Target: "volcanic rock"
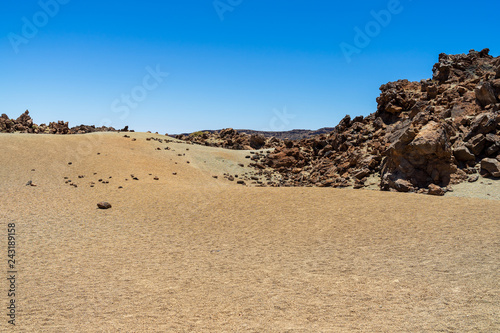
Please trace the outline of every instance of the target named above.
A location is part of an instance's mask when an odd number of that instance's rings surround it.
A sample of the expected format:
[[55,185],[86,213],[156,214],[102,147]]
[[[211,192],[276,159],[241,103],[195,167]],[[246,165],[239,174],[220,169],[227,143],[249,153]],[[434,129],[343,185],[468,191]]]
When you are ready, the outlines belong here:
[[458,161],[471,161],[475,160],[475,158],[474,154],[471,153],[468,148],[464,146],[461,146],[454,149],[453,148],[453,153],[455,157]]
[[110,203],[106,202],[100,202],[96,204],[99,209],[110,209],[112,207]]
[[492,86],[490,82],[483,82],[478,85],[475,89],[476,99],[477,97],[478,102],[483,108],[491,104],[493,104],[497,103],[497,99],[495,95],[495,93]]
[[429,195],[442,196],[445,194],[445,191],[440,187],[434,184],[430,184],[428,188],[429,189],[428,193]]
[[481,161],[481,167],[482,171],[486,171],[486,173],[492,176],[497,178],[500,177],[500,162],[496,159],[490,158],[486,158]]

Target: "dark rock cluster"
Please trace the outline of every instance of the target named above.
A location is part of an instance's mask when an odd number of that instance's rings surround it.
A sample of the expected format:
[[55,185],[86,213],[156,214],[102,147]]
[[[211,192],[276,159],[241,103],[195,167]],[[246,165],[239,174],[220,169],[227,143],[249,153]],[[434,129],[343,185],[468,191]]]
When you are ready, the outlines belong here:
[[185,134],[177,135],[176,138],[182,140],[202,145],[240,150],[262,149],[278,147],[283,142],[275,137],[266,137],[261,134],[251,134],[241,133],[231,128],[221,130],[213,132],[205,131],[196,132],[189,134]]
[[50,122],[49,125],[43,124],[38,125],[34,123],[27,110],[16,119],[11,119],[5,114],[0,115],[0,133],[11,133],[18,132],[22,133],[45,134],[82,134],[96,132],[121,131],[128,132],[128,126],[121,130],[117,130],[112,127],[105,127],[107,126],[98,127],[86,125],[82,125],[70,128],[68,122],[60,121],[54,122]]

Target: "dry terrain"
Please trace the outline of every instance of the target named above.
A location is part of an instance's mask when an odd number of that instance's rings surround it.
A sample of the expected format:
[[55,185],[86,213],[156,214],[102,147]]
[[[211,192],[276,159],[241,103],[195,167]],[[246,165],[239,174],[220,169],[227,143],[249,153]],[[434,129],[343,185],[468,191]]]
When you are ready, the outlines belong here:
[[[124,138],[122,133],[67,135],[0,134],[0,249],[2,266],[0,331],[35,332],[500,332],[500,201],[462,197],[441,197],[351,189],[246,187],[223,178],[224,173],[250,173],[251,169],[237,164],[248,164],[247,153],[171,142],[145,141],[149,137],[167,138],[143,133],[130,133],[131,138]],[[16,224],[16,327],[7,324],[7,223]],[[481,179],[475,186],[484,186],[483,197],[498,198],[498,186]],[[473,196],[470,183],[453,194]],[[113,207],[107,210],[96,209],[99,201],[109,201]],[[25,186],[30,179],[35,186]]]

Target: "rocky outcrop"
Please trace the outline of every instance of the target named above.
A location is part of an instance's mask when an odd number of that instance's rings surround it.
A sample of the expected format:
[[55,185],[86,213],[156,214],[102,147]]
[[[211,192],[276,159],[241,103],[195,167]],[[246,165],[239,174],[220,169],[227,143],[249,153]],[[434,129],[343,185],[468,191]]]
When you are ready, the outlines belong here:
[[270,154],[259,159],[253,165],[264,171],[268,168],[280,175],[280,180],[275,182],[272,186],[326,186],[363,188],[371,175],[380,176],[380,189],[407,192],[423,192],[441,196],[450,185],[473,178],[481,169],[484,175],[496,176],[496,162],[500,157],[500,59],[489,56],[489,49],[478,52],[471,50],[468,54],[454,55],[440,54],[438,63],[433,67],[433,78],[416,82],[405,80],[391,82],[380,87],[381,93],[377,100],[377,111],[365,118],[361,117],[351,118],[347,115],[332,132],[307,139],[294,141],[285,141]]
[[251,134],[241,133],[231,128],[221,130],[212,132],[206,131],[195,132],[190,134],[185,134],[177,135],[176,138],[182,140],[191,142],[195,144],[232,149],[241,150],[264,149],[276,147],[282,144],[282,140],[272,137],[267,139],[264,135],[258,134]]
[[398,188],[393,183],[400,178],[410,182],[414,188],[424,188],[432,184],[443,186],[447,186],[450,182],[450,176],[457,170],[452,161],[452,152],[449,137],[443,125],[435,121],[431,121],[419,129],[418,125],[410,124],[391,135],[394,141],[388,140],[390,144],[388,149],[385,153],[386,158],[382,172],[381,188],[386,190],[393,188]]
[[[112,127],[105,127],[107,126],[98,127],[85,125],[81,125],[76,127],[70,128],[68,122],[60,121],[54,122],[50,122],[49,125],[43,124],[38,125],[34,123],[32,119],[29,115],[29,111],[27,110],[16,119],[11,119],[5,114],[0,115],[0,133],[11,133],[18,132],[23,133],[46,134],[82,134],[96,132],[118,131]],[[128,125],[123,129],[119,130],[119,131],[128,132]]]
[[20,115],[17,119],[10,119],[6,114],[2,114],[0,118],[0,132],[7,132],[11,133],[14,132],[35,133],[37,126],[33,122],[33,121],[29,115],[29,111],[25,111],[24,113]]

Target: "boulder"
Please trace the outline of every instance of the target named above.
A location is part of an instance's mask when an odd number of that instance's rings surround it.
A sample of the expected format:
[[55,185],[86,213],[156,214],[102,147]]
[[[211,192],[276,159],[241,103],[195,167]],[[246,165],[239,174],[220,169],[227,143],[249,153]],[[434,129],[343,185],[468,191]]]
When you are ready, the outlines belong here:
[[474,154],[471,153],[468,148],[464,146],[461,146],[454,149],[453,148],[453,153],[455,157],[458,161],[464,161],[464,162],[476,160]]
[[249,145],[254,149],[260,149],[264,146],[266,142],[266,138],[262,135],[251,134],[249,141]]
[[478,85],[475,89],[476,98],[480,106],[484,108],[485,107],[491,104],[493,104],[497,103],[497,99],[495,95],[495,93],[490,83],[488,82],[483,82]]
[[491,146],[486,149],[486,155],[488,156],[492,156],[499,152],[500,150],[500,141],[494,142]]
[[486,143],[486,139],[484,135],[482,134],[478,134],[471,139],[466,143],[466,147],[468,148],[471,153],[477,156],[480,155],[484,148]]
[[463,140],[468,141],[478,134],[487,134],[493,132],[496,128],[498,123],[497,120],[497,116],[493,113],[487,112],[489,113],[482,113],[476,116],[468,127],[468,131],[466,135]]
[[481,161],[481,170],[494,177],[500,177],[500,161],[497,159],[490,158],[486,158]]
[[445,192],[441,187],[434,184],[430,184],[428,187],[428,193],[429,195],[442,196],[446,193]]
[[447,186],[450,181],[451,175],[456,169],[452,163],[452,152],[450,143],[445,130],[443,126],[436,122],[429,122],[415,135],[416,129],[409,126],[405,129],[401,129],[389,148],[386,153],[387,157],[383,166],[381,187],[386,189],[391,188],[399,189],[394,186],[396,179],[407,179],[411,184],[420,188],[424,188],[432,183]]

